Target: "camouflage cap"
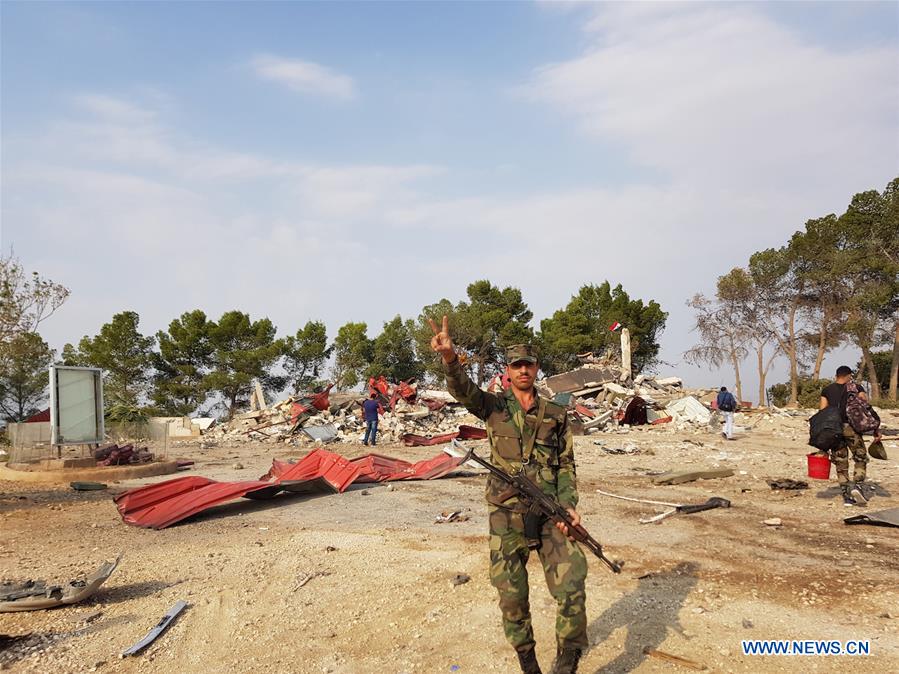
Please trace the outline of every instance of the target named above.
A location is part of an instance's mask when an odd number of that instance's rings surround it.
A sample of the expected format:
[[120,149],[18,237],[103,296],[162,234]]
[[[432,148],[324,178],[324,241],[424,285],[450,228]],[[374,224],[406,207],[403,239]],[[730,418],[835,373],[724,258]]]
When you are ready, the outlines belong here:
[[536,364],[538,361],[538,356],[536,348],[532,345],[528,344],[518,344],[507,347],[505,354],[506,358],[506,363],[510,364],[521,361],[525,361]]

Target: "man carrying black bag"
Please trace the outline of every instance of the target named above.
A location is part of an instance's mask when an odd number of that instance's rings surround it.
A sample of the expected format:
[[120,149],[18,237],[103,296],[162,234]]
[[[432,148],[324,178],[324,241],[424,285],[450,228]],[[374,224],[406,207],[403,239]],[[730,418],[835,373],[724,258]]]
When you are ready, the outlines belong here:
[[[843,441],[837,448],[830,450],[830,459],[835,467],[844,504],[848,506],[865,505],[868,500],[864,492],[864,485],[866,478],[866,466],[869,460],[861,433],[873,430],[875,442],[880,439],[879,426],[863,426],[859,428],[854,427],[864,422],[855,417],[851,420],[847,414],[847,405],[864,406],[872,413],[872,424],[876,418],[869,406],[864,392],[860,391],[852,379],[852,370],[847,366],[841,366],[837,369],[835,382],[822,389],[819,409],[838,408],[843,426]],[[850,482],[848,460],[850,450],[854,461],[853,480]]]

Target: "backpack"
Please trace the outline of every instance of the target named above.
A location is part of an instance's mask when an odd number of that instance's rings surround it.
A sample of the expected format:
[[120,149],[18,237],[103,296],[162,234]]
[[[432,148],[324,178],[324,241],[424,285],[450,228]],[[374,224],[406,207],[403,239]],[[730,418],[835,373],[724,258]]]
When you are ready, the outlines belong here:
[[736,408],[736,400],[734,396],[729,392],[725,392],[724,398],[718,406],[719,410],[727,412],[733,412]]
[[822,451],[828,451],[839,448],[844,442],[842,417],[839,408],[835,406],[829,406],[813,415],[809,420],[810,430],[810,435],[808,444]]
[[858,397],[859,389],[857,383],[850,380],[846,385],[847,398],[846,401],[846,416],[851,427],[859,434],[875,432],[879,429],[880,423],[880,418],[870,405],[865,401]]

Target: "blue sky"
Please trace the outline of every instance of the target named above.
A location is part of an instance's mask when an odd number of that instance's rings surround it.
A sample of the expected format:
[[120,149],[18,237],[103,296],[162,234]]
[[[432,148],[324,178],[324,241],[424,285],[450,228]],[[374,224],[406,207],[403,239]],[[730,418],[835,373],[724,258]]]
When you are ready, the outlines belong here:
[[[481,3],[6,3],[2,11],[2,246],[13,247],[26,265],[72,288],[72,299],[42,329],[54,348],[93,333],[118,310],[136,309],[149,333],[196,306],[215,317],[232,307],[273,318],[284,335],[311,319],[324,319],[332,332],[347,320],[367,320],[372,334],[397,313],[410,317],[438,298],[462,299],[466,284],[479,278],[521,287],[537,318],[548,316],[584,283],[621,282],[632,296],[657,299],[670,314],[662,355],[694,384],[728,383],[729,375],[701,371],[678,364],[692,340],[685,301],[760,248],[781,245],[806,219],[843,209],[854,192],[882,187],[899,172],[899,16],[896,3],[651,4]],[[407,284],[394,282],[400,268]]]

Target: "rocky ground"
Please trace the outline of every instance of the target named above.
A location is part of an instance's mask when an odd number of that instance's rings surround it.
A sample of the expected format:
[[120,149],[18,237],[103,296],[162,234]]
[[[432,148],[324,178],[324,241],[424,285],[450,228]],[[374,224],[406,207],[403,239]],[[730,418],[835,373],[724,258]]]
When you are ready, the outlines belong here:
[[[514,672],[517,664],[502,635],[494,592],[487,578],[487,537],[482,475],[471,474],[434,481],[357,486],[338,496],[282,496],[267,502],[240,501],[221,506],[163,531],[137,529],[123,524],[109,496],[141,482],[117,483],[104,493],[13,482],[0,482],[0,579],[40,578],[63,583],[124,552],[120,566],[96,596],[80,605],[27,613],[0,614],[0,634],[14,638],[0,643],[0,667],[13,672]],[[657,427],[579,437],[576,442],[583,519],[611,557],[626,562],[618,577],[593,558],[587,582],[590,649],[583,658],[582,672],[662,672],[691,670],[643,653],[651,648],[684,658],[717,672],[899,671],[899,529],[844,525],[842,519],[861,510],[842,506],[834,482],[813,481],[802,491],[772,491],[766,479],[805,478],[805,418],[738,415],[743,429],[731,443],[708,431]],[[231,447],[181,446],[174,453],[197,462],[192,473],[220,479],[251,479],[265,473],[272,459],[302,455],[301,449],[252,442]],[[748,656],[740,651],[743,639],[869,639],[870,656]],[[871,461],[869,473],[879,486],[868,510],[899,506],[899,435],[892,429],[885,442],[891,461]],[[642,524],[637,521],[662,509],[602,496],[595,489],[658,501],[701,502],[714,495],[730,499],[732,507]],[[554,606],[533,558],[531,599],[540,660],[546,670],[552,661]],[[122,660],[118,654],[142,637],[178,599],[190,604],[170,630],[140,656]],[[650,475],[663,470],[733,467],[733,477],[654,487]],[[430,457],[438,448],[408,448],[380,445],[379,452],[413,460]],[[468,520],[435,524],[441,511],[461,510]],[[361,444],[329,446],[349,457],[365,453]],[[884,413],[887,429],[899,428],[899,413]],[[634,453],[614,456],[597,444]],[[780,527],[762,523],[780,517]]]

